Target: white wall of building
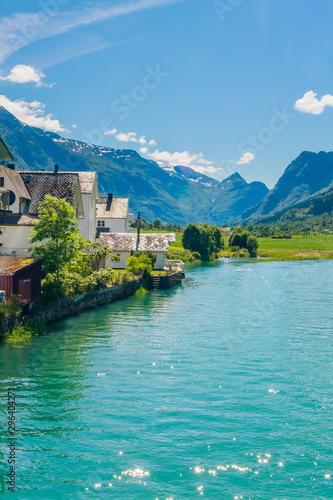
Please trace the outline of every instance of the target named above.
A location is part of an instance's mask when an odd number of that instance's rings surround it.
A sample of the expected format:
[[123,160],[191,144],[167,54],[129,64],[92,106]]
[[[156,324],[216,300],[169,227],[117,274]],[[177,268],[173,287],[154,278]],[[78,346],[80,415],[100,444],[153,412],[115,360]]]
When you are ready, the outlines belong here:
[[0,192],[9,191],[13,191],[11,192],[15,193],[16,198],[14,204],[9,207],[12,213],[19,213],[20,211],[20,198],[16,188],[7,175],[2,168],[1,170],[0,168],[0,177],[4,177],[4,187],[0,187]]
[[90,193],[83,193],[82,196],[83,209],[84,213],[84,218],[79,218],[79,227],[81,231],[81,235],[86,239],[93,242],[95,241],[96,231],[96,200],[94,194]]
[[130,257],[131,252],[127,251],[127,252],[122,251],[124,252],[114,252],[114,254],[113,255],[121,257],[119,261],[111,261],[108,257],[106,260],[106,266],[107,268],[116,269],[125,269],[127,265],[128,258]]
[[157,252],[152,254],[155,256],[156,256],[155,269],[158,270],[162,270],[164,269],[165,261],[165,254],[162,252]]
[[0,246],[0,255],[5,256],[11,256],[9,255],[24,257],[29,257],[31,253],[27,252],[27,248],[31,248],[33,246],[28,241],[31,235],[32,226],[0,226],[0,229],[2,233],[0,236],[1,238],[2,246]]
[[[98,217],[97,220],[97,228],[109,228],[109,232],[112,233],[123,233],[127,232],[127,221],[126,219],[122,219],[108,218]],[[101,224],[99,226],[99,222],[100,220]],[[104,226],[103,224],[104,221]]]

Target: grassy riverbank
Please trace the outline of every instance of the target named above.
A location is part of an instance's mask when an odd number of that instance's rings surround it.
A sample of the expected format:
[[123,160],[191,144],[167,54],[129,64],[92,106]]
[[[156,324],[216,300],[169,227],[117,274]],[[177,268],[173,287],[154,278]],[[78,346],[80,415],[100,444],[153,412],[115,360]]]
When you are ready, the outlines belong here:
[[[306,239],[301,235],[293,235],[291,239],[258,238],[259,247],[257,260],[274,261],[297,260],[308,260],[329,259],[333,258],[333,235],[312,233]],[[235,255],[228,246],[220,254],[221,257],[231,257]]]
[[[333,259],[333,235],[329,234],[315,233],[310,233],[306,239],[301,235],[293,235],[291,239],[258,238],[259,247],[258,252],[258,257],[255,261],[275,261],[298,260],[308,260],[329,259]],[[190,252],[182,247],[182,233],[178,232],[176,235],[176,243],[171,244],[169,250],[169,258],[178,258],[187,262]],[[230,230],[224,229],[223,236],[224,234],[225,249],[219,253],[220,257],[235,257],[236,255],[228,245],[228,238]]]
[[293,236],[291,240],[283,239],[263,238],[259,238],[259,246],[258,257],[267,258],[271,260],[302,260],[333,259],[333,235],[327,234],[323,234],[311,233],[308,238],[298,235]]

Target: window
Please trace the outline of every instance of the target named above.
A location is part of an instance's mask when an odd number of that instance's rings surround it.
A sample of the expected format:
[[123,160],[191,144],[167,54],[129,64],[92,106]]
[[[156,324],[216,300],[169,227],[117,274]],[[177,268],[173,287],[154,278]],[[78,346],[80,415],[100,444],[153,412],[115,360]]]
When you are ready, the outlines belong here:
[[98,227],[105,227],[105,221],[98,221]]
[[0,177],[0,187],[4,187],[4,177]]
[[2,240],[2,234],[3,234],[1,230],[0,231],[0,247],[4,246],[3,245]]

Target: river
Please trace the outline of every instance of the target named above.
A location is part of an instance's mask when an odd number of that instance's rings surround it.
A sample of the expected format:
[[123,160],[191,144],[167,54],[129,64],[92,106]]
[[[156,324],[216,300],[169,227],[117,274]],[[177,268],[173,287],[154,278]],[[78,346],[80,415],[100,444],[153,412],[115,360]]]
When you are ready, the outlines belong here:
[[[186,280],[174,289],[135,296],[57,323],[47,336],[34,338],[21,346],[0,345],[1,419],[1,470],[0,491],[5,498],[42,499],[190,500],[201,498],[216,500],[298,500],[333,499],[332,336],[333,310],[333,261],[273,262],[254,263],[235,260],[221,260],[215,263],[188,267]],[[8,472],[7,387],[16,388],[16,494],[6,490],[6,476]]]

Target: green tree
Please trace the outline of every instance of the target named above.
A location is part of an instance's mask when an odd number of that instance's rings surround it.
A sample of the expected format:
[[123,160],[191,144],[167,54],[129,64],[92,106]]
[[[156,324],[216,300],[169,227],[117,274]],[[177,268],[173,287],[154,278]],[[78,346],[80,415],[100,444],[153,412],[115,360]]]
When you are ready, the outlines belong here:
[[161,228],[162,224],[160,219],[157,218],[154,222],[153,225],[154,223],[154,228]]
[[229,237],[229,247],[238,247],[241,249],[247,249],[251,256],[256,256],[258,247],[258,242],[255,236],[251,234],[249,230],[243,227],[238,227],[234,229]]
[[186,226],[183,234],[182,241],[183,247],[193,252],[198,252],[201,256],[202,260],[208,260],[213,255],[218,253],[224,247],[224,242],[220,228],[217,226],[209,226],[206,222],[198,225],[191,223]]
[[193,223],[189,223],[185,228],[182,237],[182,244],[184,248],[190,250],[191,252],[196,251],[200,253],[201,246],[200,245],[200,231],[197,225]]
[[79,235],[79,230],[74,210],[69,203],[62,199],[59,199],[50,195],[46,195],[44,199],[40,204],[38,208],[38,220],[33,228],[30,243],[39,243],[29,250],[34,258],[43,258],[43,267],[46,274],[51,273],[55,273],[58,278],[62,267],[82,255],[85,242],[84,238]]
[[257,238],[253,235],[250,235],[247,240],[247,249],[249,252],[251,257],[255,257],[257,254],[258,246],[258,242]]

